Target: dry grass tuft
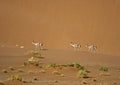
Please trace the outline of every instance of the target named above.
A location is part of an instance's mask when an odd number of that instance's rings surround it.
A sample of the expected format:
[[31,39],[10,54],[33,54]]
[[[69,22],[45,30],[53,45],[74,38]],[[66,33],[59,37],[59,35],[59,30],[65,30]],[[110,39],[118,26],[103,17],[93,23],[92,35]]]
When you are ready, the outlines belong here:
[[95,82],[98,80],[94,78],[93,77],[92,81]]
[[52,72],[52,74],[59,75],[60,75],[60,72],[56,70]]
[[88,76],[88,72],[85,70],[79,70],[77,74],[77,77],[80,78],[90,78]]
[[39,80],[35,77],[33,77],[33,80]]
[[64,74],[60,74],[61,78],[62,77],[66,76]]
[[40,73],[46,73],[46,71],[44,70],[40,70]]
[[28,74],[34,74],[34,72],[32,71],[28,71]]
[[6,80],[11,81],[17,80],[22,82],[22,76],[18,75],[14,75],[12,76],[11,76]]
[[2,71],[3,73],[7,73],[9,72],[5,69],[3,69]]
[[107,72],[108,71],[108,67],[102,67],[98,70]]
[[11,66],[9,67],[8,68],[13,71],[14,70],[16,70]]
[[0,81],[0,85],[5,85],[3,81]]
[[83,80],[82,79],[81,84],[87,84],[89,83],[85,80]]
[[25,72],[21,69],[18,69],[18,72]]

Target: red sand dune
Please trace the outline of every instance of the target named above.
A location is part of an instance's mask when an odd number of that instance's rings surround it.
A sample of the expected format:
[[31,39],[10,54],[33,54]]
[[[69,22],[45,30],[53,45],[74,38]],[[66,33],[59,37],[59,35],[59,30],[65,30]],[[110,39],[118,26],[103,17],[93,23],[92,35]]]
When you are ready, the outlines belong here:
[[[24,62],[28,60],[31,56],[24,55],[26,52],[34,48],[33,47],[31,42],[34,40],[38,42],[42,42],[45,50],[41,50],[41,55],[45,58],[41,60],[42,65],[53,63],[62,64],[72,63],[74,62],[79,63],[86,66],[90,72],[90,78],[84,79],[90,84],[102,85],[102,83],[106,85],[114,85],[112,84],[120,85],[120,67],[119,69],[120,63],[120,6],[120,0],[0,0],[0,71],[0,80],[2,80],[9,85],[21,85],[24,83],[18,82],[6,82],[6,80],[10,75],[19,74],[19,72],[16,72],[20,67],[26,72],[21,73],[20,73],[24,78],[32,80],[34,76],[38,78],[38,81],[33,81],[33,83],[26,83],[23,85],[30,85],[28,84],[35,85],[51,85],[56,84],[56,79],[59,85],[81,85],[82,79],[78,79],[76,76],[77,70],[67,68],[62,70],[66,77],[61,78],[60,76],[55,76],[51,74],[51,70],[47,70],[46,74],[42,73],[35,73],[35,75],[29,75],[27,72],[33,70],[34,72],[39,71],[44,68],[35,67],[35,68],[30,67],[22,66]],[[105,66],[109,67],[110,76],[99,76],[99,70],[100,66]],[[94,53],[89,51],[85,47],[86,44],[93,44],[97,46],[97,51]],[[82,47],[76,51],[70,46],[69,42],[79,43]],[[12,71],[8,70],[8,66],[12,66],[16,69]],[[22,46],[26,47],[22,49],[15,46],[16,44]],[[6,68],[9,72],[5,74],[3,71]],[[97,82],[93,82],[93,78],[97,78]]]
[[32,40],[36,40],[37,41],[42,42],[45,44],[45,48],[52,49],[71,49],[69,45],[69,42],[73,41],[74,42],[79,43],[83,46],[81,49],[82,51],[86,50],[84,47],[85,44],[94,44],[98,46],[98,53],[108,54],[113,55],[120,55],[120,25],[119,26],[120,20],[120,0],[27,0],[23,1],[19,0],[1,0],[0,3],[0,43],[3,44],[21,44],[30,47],[31,45]]

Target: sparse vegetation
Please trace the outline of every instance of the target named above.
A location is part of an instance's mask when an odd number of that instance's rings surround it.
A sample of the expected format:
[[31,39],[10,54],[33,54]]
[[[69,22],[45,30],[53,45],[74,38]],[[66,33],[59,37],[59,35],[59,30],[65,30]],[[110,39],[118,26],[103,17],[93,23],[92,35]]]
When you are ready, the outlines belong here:
[[89,83],[85,80],[83,80],[82,79],[81,84],[87,84]]
[[14,70],[16,70],[11,66],[9,67],[8,68],[13,71]]
[[22,82],[22,76],[18,75],[14,75],[12,76],[11,76],[7,79],[10,81],[12,81],[17,80]]
[[41,55],[39,51],[32,51],[32,54],[34,57],[41,58]]
[[21,69],[18,69],[18,72],[25,72]]
[[59,64],[54,63],[47,66],[48,67],[54,67],[52,68],[61,67],[72,67],[76,68],[80,70],[80,69],[83,70],[81,69],[85,70],[84,66],[79,65],[81,64],[76,63],[72,63],[59,65]]
[[74,67],[74,64],[72,63],[67,64],[68,67]]
[[5,85],[4,82],[0,80],[0,85]]
[[54,83],[58,83],[57,79],[56,81],[55,79]]
[[27,81],[24,80],[21,82],[25,83],[29,83]]
[[24,66],[28,65],[39,66],[39,62],[37,61],[26,61],[28,62],[24,62]]
[[79,70],[77,74],[77,77],[80,78],[88,78],[88,72],[85,70]]
[[60,74],[61,77],[64,77],[64,74]]
[[46,73],[46,71],[44,70],[40,70],[40,73]]
[[102,67],[98,70],[103,71],[108,71],[108,67]]
[[52,67],[55,68],[59,66],[55,63],[51,64],[50,63],[49,67]]
[[24,80],[21,82],[26,83],[32,83],[32,81],[28,81]]
[[24,66],[28,65],[39,66],[40,62],[39,64],[40,58],[44,58],[42,57],[41,56],[40,51],[33,50],[31,51],[27,51],[29,52],[25,53],[31,57],[28,59],[29,60],[24,62]]
[[29,51],[28,50],[27,55],[32,56],[38,58],[44,58],[40,55],[42,54],[38,51],[32,50],[33,51]]
[[[80,81],[80,84],[89,84],[94,85],[92,84],[101,85],[108,85],[108,83],[101,83],[101,81],[99,81],[99,78],[103,77],[104,79],[104,76],[108,76],[113,75],[108,72],[108,68],[106,67],[102,67],[98,70],[100,70],[98,74],[94,76],[93,75],[92,71],[90,75],[94,77],[92,78],[90,78],[88,74],[89,74],[89,72],[85,67],[80,65],[81,64],[76,63],[62,64],[57,64],[55,63],[47,65],[42,65],[42,63],[39,67],[39,63],[40,62],[28,61],[24,63],[26,64],[24,65],[34,65],[32,66],[24,67],[20,67],[20,69],[15,69],[12,66],[8,67],[7,71],[6,69],[1,70],[3,71],[1,72],[8,73],[10,70],[10,74],[11,73],[14,73],[11,71],[13,70],[15,70],[15,73],[16,72],[25,72],[26,75],[26,68],[27,69],[29,74],[27,74],[27,75],[31,74],[30,77],[32,74],[31,80],[35,82],[35,81],[39,81],[39,76],[37,79],[37,76],[35,75],[39,74],[43,76],[44,74],[43,75],[41,73],[46,73],[46,76],[50,72],[55,75],[52,75],[52,77],[55,76],[60,78],[64,78],[62,79],[69,77],[69,76],[74,77],[74,73],[69,75],[67,75],[71,72],[75,72],[78,71],[76,76],[77,76]],[[10,76],[8,79],[9,81],[7,82],[16,80],[24,83],[31,83],[31,82],[23,80],[23,78],[19,75],[12,75],[14,76]],[[4,82],[0,81],[0,85],[5,85]],[[53,81],[52,83],[54,84],[55,83],[60,83],[57,81]],[[118,84],[117,80],[116,82],[112,82],[112,84]],[[32,68],[36,68],[34,70],[30,71],[28,71]],[[118,76],[117,77],[119,80],[120,78],[119,76]],[[61,73],[64,72],[65,72],[65,74]],[[84,79],[84,78],[88,78],[89,79]],[[38,67],[34,67],[34,66],[38,66]],[[59,68],[63,68],[62,70]],[[23,73],[20,73],[21,74],[23,75]],[[51,76],[51,75],[52,74],[48,75]],[[92,70],[94,69],[89,69]],[[112,74],[112,69],[111,72]],[[97,68],[96,66],[95,68]],[[24,68],[25,70],[23,70]],[[68,70],[68,74],[67,72]],[[5,83],[7,83],[6,81]],[[33,77],[34,76],[36,77]]]
[[32,71],[28,71],[28,74],[34,74],[34,72]]
[[5,69],[3,69],[2,71],[3,73],[7,73],[9,72]]
[[97,81],[96,78],[93,78],[92,81],[95,82]]
[[85,70],[84,66],[79,65],[81,64],[75,63],[71,63],[66,65],[69,67],[73,67],[76,68],[80,70]]
[[52,72],[52,74],[59,75],[60,75],[60,72],[56,70]]
[[35,77],[33,77],[33,80],[39,80]]

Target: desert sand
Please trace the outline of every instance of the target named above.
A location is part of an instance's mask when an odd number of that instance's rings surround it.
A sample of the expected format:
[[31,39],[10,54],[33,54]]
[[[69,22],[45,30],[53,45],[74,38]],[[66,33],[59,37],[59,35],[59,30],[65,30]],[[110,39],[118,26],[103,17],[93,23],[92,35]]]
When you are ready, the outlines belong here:
[[[57,85],[85,85],[83,84],[90,85],[119,85],[120,83],[120,64],[119,59],[120,61],[120,56],[113,56],[100,54],[88,52],[84,52],[77,50],[78,51],[72,50],[59,50],[53,49],[41,50],[40,52],[43,59],[40,59],[40,66],[36,66],[32,65],[24,66],[24,62],[26,62],[31,56],[26,55],[26,53],[32,49],[23,48],[23,49],[16,47],[8,46],[10,47],[1,47],[0,50],[0,80],[4,82],[7,85]],[[47,66],[55,63],[61,65],[72,63],[78,63],[86,68],[86,69],[91,72],[89,74],[88,72],[89,78],[79,78],[77,77],[78,69],[77,69],[73,67],[63,67],[59,68],[59,67],[54,68],[46,67],[39,67],[42,66]],[[12,75],[21,75],[24,82],[25,83],[18,81],[8,81],[8,78]],[[98,70],[102,67],[106,67],[109,69],[106,72]],[[53,71],[57,71],[61,73],[61,75],[57,74],[53,74]],[[3,72],[3,70],[7,70],[8,71],[7,73]],[[15,70],[11,70],[10,67],[14,69]]]
[[[0,0],[0,85],[42,85],[85,85],[83,84],[90,85],[120,85],[120,0]],[[43,49],[37,55],[41,56],[37,62],[28,62],[28,59],[34,59],[36,54],[32,55],[28,55],[28,52],[33,52],[30,50],[34,50],[36,48],[32,44],[33,40],[37,42],[43,43]],[[97,48],[95,52],[89,51],[85,46],[87,45],[95,45]],[[81,45],[80,49],[74,49],[70,46],[70,42],[77,43]],[[81,68],[76,68],[76,63],[80,65]],[[86,76],[85,78],[81,77],[80,73],[82,69],[82,76]],[[80,77],[78,79],[78,72]]]

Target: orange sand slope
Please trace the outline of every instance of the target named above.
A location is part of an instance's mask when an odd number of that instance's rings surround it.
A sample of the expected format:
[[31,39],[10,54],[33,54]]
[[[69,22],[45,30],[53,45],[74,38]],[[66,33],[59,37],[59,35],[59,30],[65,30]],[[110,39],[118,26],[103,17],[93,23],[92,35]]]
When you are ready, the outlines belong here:
[[71,41],[82,44],[82,49],[80,50],[85,51],[84,46],[87,44],[93,44],[97,45],[98,49],[98,53],[108,54],[113,55],[120,55],[120,24],[119,26],[120,20],[120,0],[21,0],[0,0],[0,43],[11,44],[21,44],[30,47],[31,45],[32,40],[35,40],[39,42],[43,42],[45,44],[45,48],[52,49],[71,49],[69,45]]

